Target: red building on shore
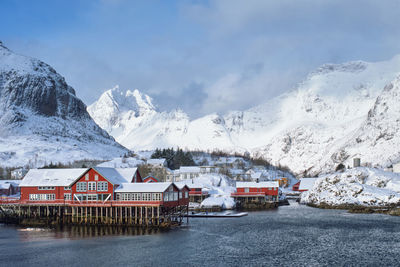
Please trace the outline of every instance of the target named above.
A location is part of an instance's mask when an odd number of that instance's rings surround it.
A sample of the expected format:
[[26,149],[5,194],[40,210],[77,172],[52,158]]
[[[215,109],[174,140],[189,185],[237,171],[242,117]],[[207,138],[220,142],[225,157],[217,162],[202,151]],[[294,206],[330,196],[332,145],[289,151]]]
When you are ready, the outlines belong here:
[[279,181],[266,181],[264,182],[236,182],[236,192],[231,194],[236,200],[248,202],[250,201],[267,202],[265,201],[275,202],[279,202]]

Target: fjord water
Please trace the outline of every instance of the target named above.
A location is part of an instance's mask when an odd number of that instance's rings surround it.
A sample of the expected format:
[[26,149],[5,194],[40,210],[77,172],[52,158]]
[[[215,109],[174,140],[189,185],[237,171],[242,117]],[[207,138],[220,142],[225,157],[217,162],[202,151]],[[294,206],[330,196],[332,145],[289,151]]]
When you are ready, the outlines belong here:
[[398,265],[400,252],[400,217],[376,214],[351,214],[341,210],[321,210],[293,203],[273,211],[250,212],[248,216],[239,218],[191,218],[188,226],[167,231],[147,230],[143,231],[135,229],[73,227],[61,229],[30,229],[1,225],[0,230],[0,250],[1,258],[0,265],[11,266],[36,266],[40,265],[59,266],[102,266],[106,265],[145,266],[218,265],[240,266],[244,265],[323,266],[335,266]]

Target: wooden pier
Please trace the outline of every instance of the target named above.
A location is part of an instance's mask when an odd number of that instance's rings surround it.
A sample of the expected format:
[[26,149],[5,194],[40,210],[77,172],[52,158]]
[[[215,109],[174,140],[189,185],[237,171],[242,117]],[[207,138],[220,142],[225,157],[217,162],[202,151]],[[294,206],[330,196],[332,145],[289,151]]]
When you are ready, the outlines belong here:
[[114,201],[110,203],[101,202],[97,203],[92,201],[88,203],[68,203],[63,204],[47,203],[24,204],[24,203],[0,203],[0,221],[7,223],[12,223],[26,225],[109,225],[132,226],[159,227],[169,227],[182,224],[184,218],[188,213],[188,206],[184,205],[171,207],[167,207],[159,205],[136,205]]

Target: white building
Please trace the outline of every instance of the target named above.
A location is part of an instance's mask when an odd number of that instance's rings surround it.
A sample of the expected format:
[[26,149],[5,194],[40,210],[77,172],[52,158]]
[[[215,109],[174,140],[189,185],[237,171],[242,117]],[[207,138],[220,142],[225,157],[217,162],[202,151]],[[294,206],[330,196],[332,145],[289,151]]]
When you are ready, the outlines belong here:
[[168,167],[168,165],[166,159],[162,158],[158,158],[154,159],[149,159],[147,160],[147,164],[151,165],[155,167]]
[[398,173],[400,173],[400,161],[399,163],[393,164],[393,172]]
[[29,170],[25,168],[18,168],[20,169],[16,169],[12,171],[11,172],[11,179],[22,179],[26,174]]

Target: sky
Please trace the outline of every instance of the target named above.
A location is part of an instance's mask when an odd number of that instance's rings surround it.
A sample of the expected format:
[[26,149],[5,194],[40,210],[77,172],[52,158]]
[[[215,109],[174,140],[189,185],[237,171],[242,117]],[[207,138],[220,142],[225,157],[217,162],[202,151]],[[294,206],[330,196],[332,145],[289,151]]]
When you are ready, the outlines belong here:
[[145,0],[141,1],[121,0],[34,0],[1,0],[0,5],[0,40],[13,51],[40,59],[54,67],[76,91],[78,96],[88,105],[94,102],[104,91],[117,85],[124,89],[137,89],[151,96],[161,111],[180,108],[194,118],[215,112],[223,114],[231,110],[245,110],[295,88],[313,70],[324,63],[341,63],[353,60],[376,61],[387,60],[400,53],[400,0],[323,0],[221,0],[211,1]]

